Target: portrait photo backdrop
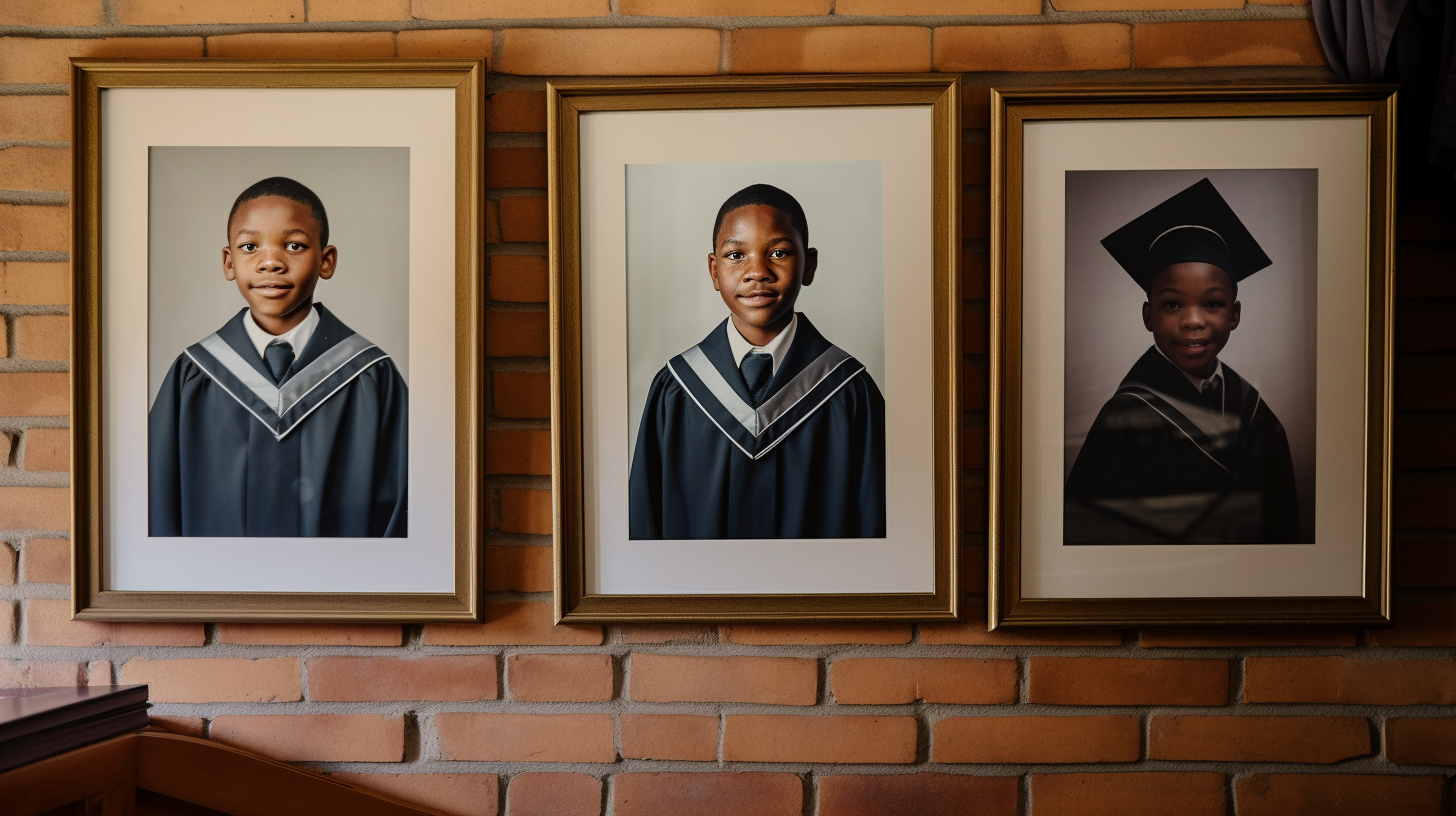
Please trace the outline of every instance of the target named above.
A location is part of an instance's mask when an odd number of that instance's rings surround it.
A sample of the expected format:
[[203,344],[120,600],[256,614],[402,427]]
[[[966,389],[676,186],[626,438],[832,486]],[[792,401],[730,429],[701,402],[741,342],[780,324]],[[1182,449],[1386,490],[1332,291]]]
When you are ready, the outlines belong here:
[[802,288],[794,309],[806,315],[827,339],[861,361],[886,397],[884,329],[885,254],[882,162],[877,161],[804,161],[775,163],[629,164],[626,169],[627,278],[630,451],[634,450],[641,414],[651,382],[668,360],[702,341],[730,313],[708,274],[707,257],[712,250],[712,230],[719,207],[731,194],[754,183],[769,183],[793,195],[805,210],[810,246],[818,249],[818,268],[812,285]]
[[288,176],[311,188],[323,202],[330,226],[329,243],[338,248],[335,276],[318,282],[314,297],[343,322],[388,353],[405,380],[409,382],[409,233],[410,159],[408,147],[165,147],[149,149],[148,274],[148,400],[151,405],[172,362],[189,346],[219,329],[246,304],[235,282],[224,278],[222,258],[228,215],[237,196],[252,183],[271,176]]
[[1065,480],[1102,405],[1111,397],[1134,362],[1152,345],[1152,334],[1143,326],[1141,308],[1147,296],[1100,243],[1101,239],[1161,202],[1205,177],[1210,180],[1271,259],[1271,265],[1238,283],[1241,322],[1218,357],[1250,383],[1287,431],[1300,503],[1301,531],[1313,540],[1315,497],[1317,222],[1318,173],[1313,169],[1241,169],[1237,170],[1156,170],[1070,171],[1066,173],[1065,426],[1063,476]]

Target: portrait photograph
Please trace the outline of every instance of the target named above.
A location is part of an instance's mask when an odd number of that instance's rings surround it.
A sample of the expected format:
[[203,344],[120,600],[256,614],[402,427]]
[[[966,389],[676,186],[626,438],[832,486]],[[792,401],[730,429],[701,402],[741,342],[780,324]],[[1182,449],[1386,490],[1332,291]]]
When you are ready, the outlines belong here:
[[1022,625],[1191,625],[1201,623],[1379,622],[1388,619],[1390,353],[1393,98],[1387,89],[1221,88],[1190,86],[1138,90],[1012,89],[993,91],[993,232],[990,513],[989,538],[989,627]]
[[[80,63],[76,66],[78,142],[90,171],[77,180],[76,314],[76,407],[78,442],[76,616],[97,619],[300,620],[474,620],[479,612],[478,556],[480,429],[480,313],[482,172],[479,151],[483,64],[455,61],[242,64],[192,61]],[[290,127],[240,135],[229,111],[286,109],[299,115]]]
[[840,619],[872,611],[889,617],[936,619],[953,614],[957,487],[958,365],[958,200],[954,82],[947,78],[908,78],[807,83],[807,95],[793,96],[762,80],[645,84],[629,93],[553,85],[550,101],[560,111],[548,140],[557,169],[551,216],[563,240],[553,268],[553,428],[558,434],[558,617],[563,620],[730,620]]

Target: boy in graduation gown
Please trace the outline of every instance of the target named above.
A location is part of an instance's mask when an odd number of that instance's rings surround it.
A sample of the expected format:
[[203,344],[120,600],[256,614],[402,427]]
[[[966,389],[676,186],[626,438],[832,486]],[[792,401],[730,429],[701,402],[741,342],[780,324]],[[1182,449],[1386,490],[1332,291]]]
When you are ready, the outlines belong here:
[[1273,263],[1206,177],[1104,238],[1102,244],[1148,296],[1142,308],[1144,326],[1153,334],[1153,345],[1137,361],[1099,413],[1072,468],[1065,487],[1064,540],[1067,544],[1151,543],[1299,543],[1299,515],[1292,462],[1285,430],[1253,385],[1217,358],[1241,319],[1237,283]]
[[403,537],[407,535],[407,391],[403,379],[385,352],[352,330],[313,298],[317,283],[334,275],[338,251],[328,243],[328,219],[318,195],[295,180],[277,176],[257,182],[239,195],[228,218],[228,245],[222,250],[225,279],[235,282],[248,305],[219,330],[186,349],[172,365],[149,414],[149,526],[151,536],[286,537]]
[[757,183],[734,194],[719,208],[707,271],[731,314],[699,344],[672,358],[651,383],[630,469],[629,536],[633,539],[811,538],[883,537],[885,533],[884,398],[863,365],[823,337],[805,315],[793,312],[800,288],[814,282],[818,252],[808,245],[808,224],[801,206],[787,191]]

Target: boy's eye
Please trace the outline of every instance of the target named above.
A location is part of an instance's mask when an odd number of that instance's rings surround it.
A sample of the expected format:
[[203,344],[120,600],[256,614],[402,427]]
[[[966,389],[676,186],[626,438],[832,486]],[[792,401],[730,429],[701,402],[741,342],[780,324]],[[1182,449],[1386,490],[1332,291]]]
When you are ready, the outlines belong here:
[[745,256],[742,251],[734,250],[726,253],[726,258],[730,260],[742,260]]
[[285,245],[287,250],[293,252],[301,251],[305,248],[304,244],[297,242],[289,242]]
[[777,248],[770,251],[770,257],[777,258],[784,258],[789,257],[791,253],[787,249]]
[[256,250],[257,246],[255,243],[247,242],[239,245],[239,249],[246,252],[251,252]]

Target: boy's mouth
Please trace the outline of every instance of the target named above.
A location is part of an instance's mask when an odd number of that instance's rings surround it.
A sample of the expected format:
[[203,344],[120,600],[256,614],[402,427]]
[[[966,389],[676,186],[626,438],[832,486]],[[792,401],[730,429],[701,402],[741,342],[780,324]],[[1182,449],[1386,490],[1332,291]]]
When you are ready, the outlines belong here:
[[276,298],[286,295],[293,287],[293,285],[285,282],[269,282],[253,285],[252,290],[265,297]]
[[769,305],[779,299],[776,293],[765,291],[763,292],[753,292],[737,296],[740,302],[749,307],[761,307]]

